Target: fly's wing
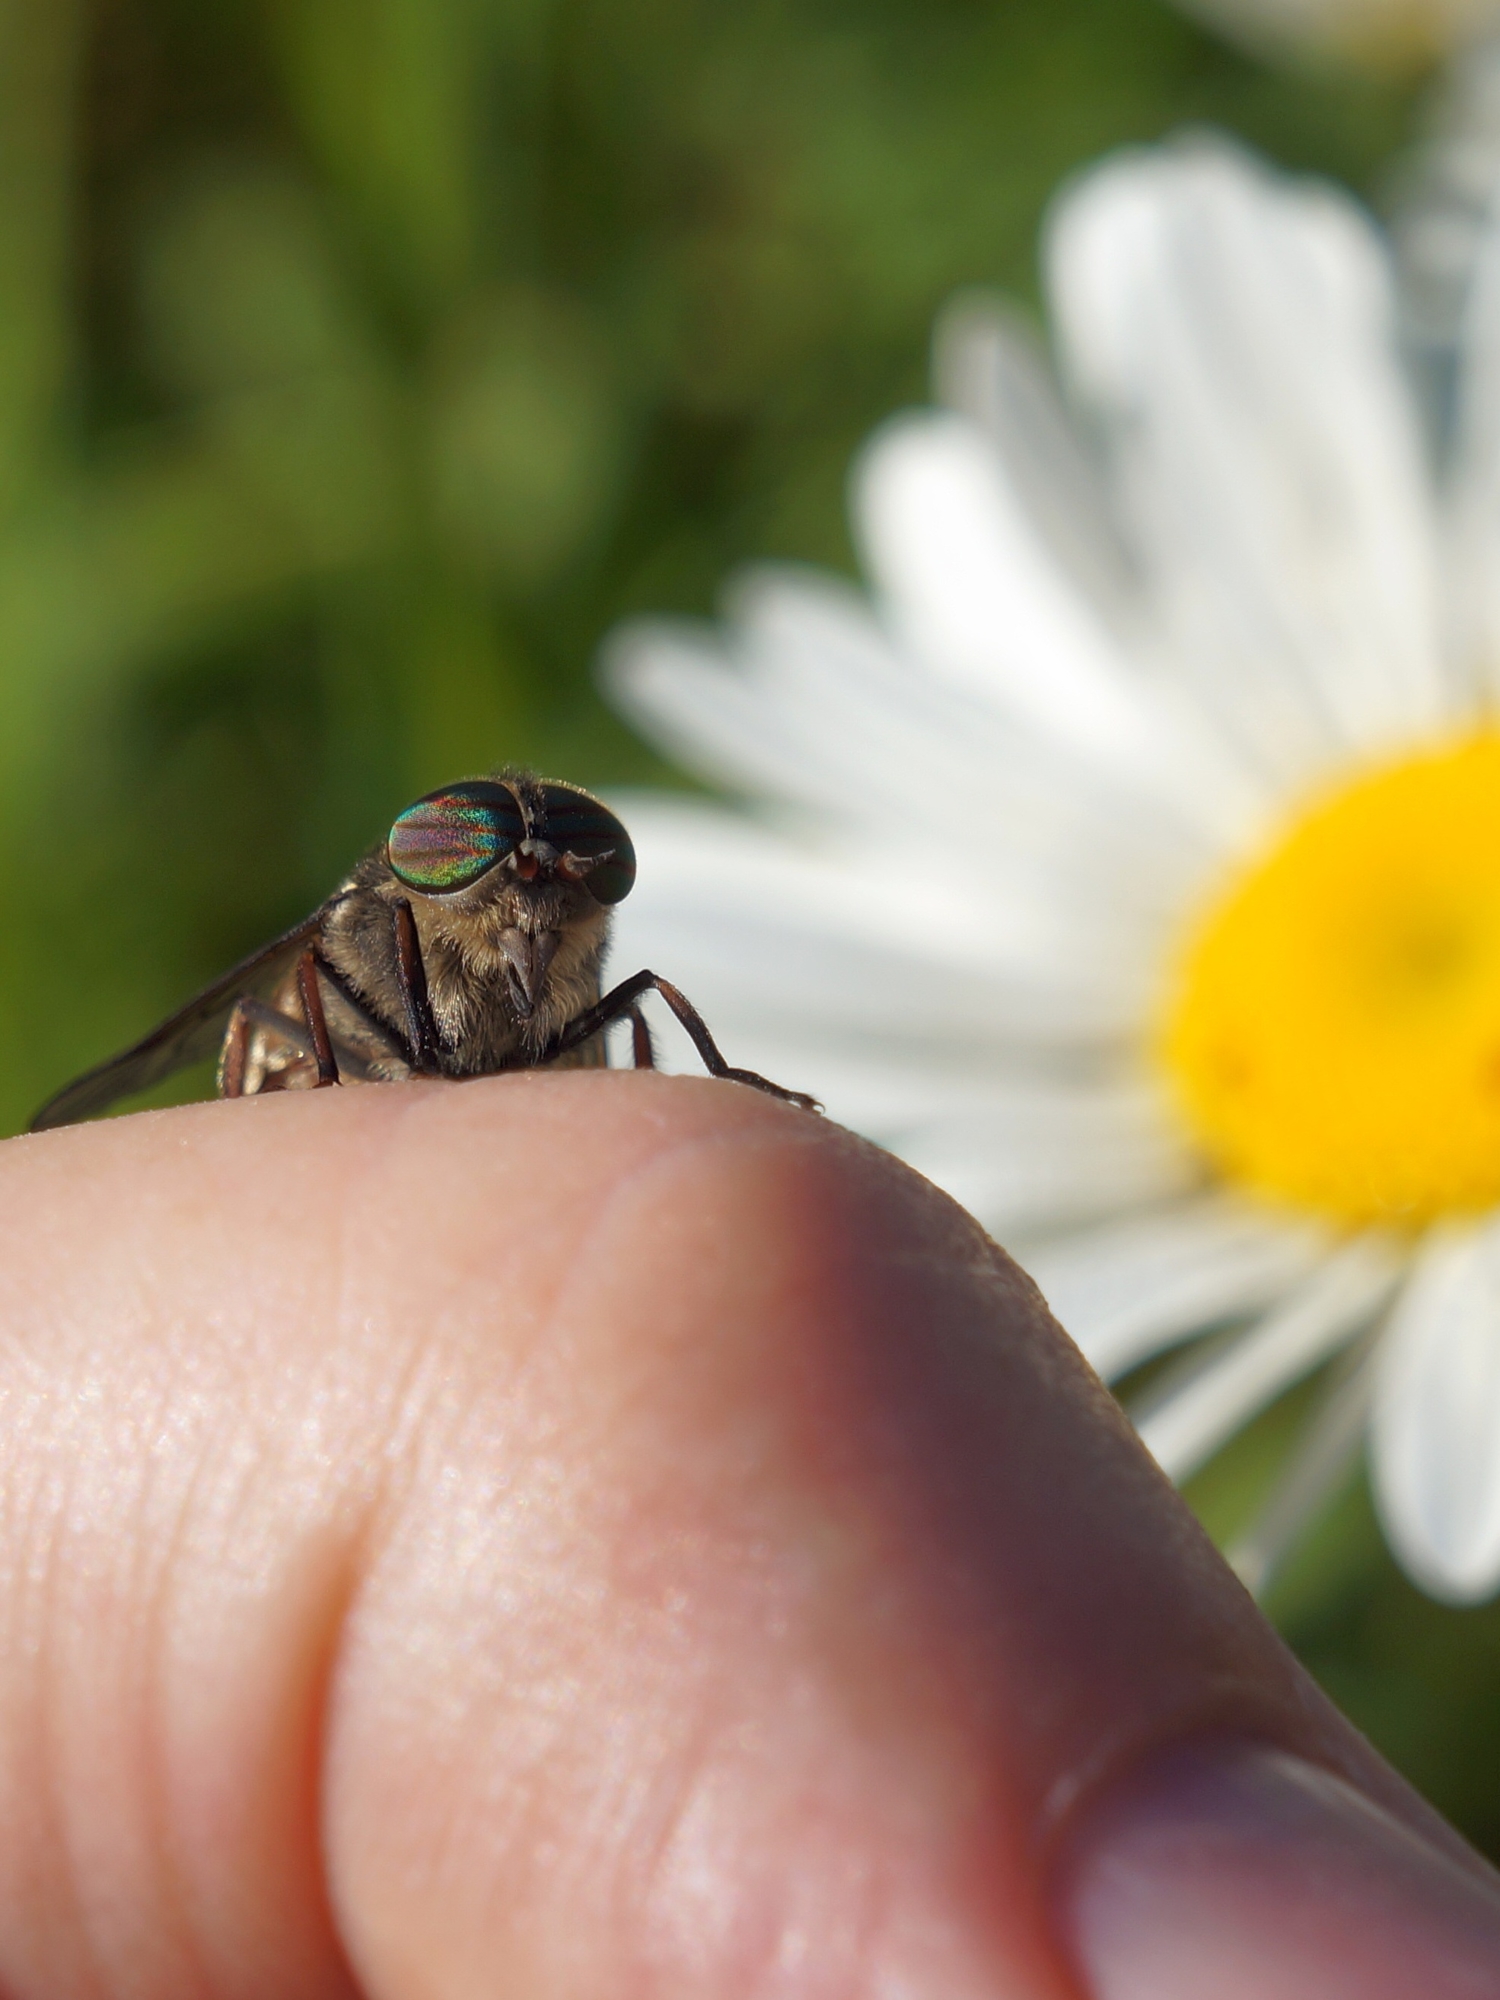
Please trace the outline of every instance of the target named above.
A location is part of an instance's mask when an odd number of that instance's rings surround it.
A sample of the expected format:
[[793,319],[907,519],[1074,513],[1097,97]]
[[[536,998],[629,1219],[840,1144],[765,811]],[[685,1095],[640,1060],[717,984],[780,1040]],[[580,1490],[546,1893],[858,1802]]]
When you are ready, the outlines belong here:
[[75,1122],[105,1110],[118,1099],[144,1091],[179,1069],[214,1052],[236,1002],[275,980],[317,936],[330,904],[325,904],[300,924],[258,950],[205,989],[136,1044],[70,1083],[45,1103],[32,1120],[29,1130],[40,1131]]

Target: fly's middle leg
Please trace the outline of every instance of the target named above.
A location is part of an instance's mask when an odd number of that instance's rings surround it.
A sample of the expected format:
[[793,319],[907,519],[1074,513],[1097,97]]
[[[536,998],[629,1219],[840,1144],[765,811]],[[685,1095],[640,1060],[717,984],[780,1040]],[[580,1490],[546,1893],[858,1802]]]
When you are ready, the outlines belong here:
[[217,1081],[218,1094],[224,1098],[238,1098],[245,1094],[245,1088],[251,1030],[250,1018],[245,1002],[242,998],[236,1002],[230,1016],[221,1050]]

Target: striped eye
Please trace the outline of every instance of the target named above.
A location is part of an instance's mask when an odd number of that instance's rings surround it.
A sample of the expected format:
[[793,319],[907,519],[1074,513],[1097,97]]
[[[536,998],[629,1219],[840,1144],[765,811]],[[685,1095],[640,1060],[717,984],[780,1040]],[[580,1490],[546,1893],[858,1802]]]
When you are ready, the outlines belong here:
[[387,853],[392,872],[406,885],[427,893],[453,892],[471,885],[514,850],[526,831],[517,800],[507,787],[478,779],[447,787],[420,799],[397,818],[388,836]]
[[622,823],[597,800],[574,787],[548,782],[539,787],[540,819],[544,819],[547,840],[560,852],[591,863],[583,880],[596,901],[609,906],[619,902],[631,891],[637,871],[633,845]]

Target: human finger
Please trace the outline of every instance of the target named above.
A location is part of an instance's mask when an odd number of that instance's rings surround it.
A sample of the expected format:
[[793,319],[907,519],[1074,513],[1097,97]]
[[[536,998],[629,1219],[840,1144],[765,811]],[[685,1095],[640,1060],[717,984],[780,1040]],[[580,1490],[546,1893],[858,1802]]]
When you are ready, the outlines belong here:
[[[19,1143],[0,1154],[8,1250],[0,1280],[11,1426],[0,1527],[0,1984],[12,1991],[433,1994],[1027,1994],[1196,1995],[1172,1940],[1215,1932],[1222,1993],[1322,1994],[1350,1935],[1391,1934],[1360,1994],[1483,1991],[1441,1980],[1500,1965],[1500,1926],[1488,1877],[1315,1693],[1229,1577],[1025,1281],[956,1209],[881,1153],[739,1089],[650,1077],[574,1076],[310,1095],[158,1115]],[[1300,1853],[1342,1885],[1334,1919],[1285,1954]]]

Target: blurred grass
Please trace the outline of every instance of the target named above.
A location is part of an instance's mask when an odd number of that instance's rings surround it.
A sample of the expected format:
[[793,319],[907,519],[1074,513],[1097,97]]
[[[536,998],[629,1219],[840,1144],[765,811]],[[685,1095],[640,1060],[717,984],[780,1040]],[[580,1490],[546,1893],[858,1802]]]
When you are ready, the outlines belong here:
[[[706,610],[735,562],[767,553],[848,566],[842,483],[850,453],[875,420],[923,392],[933,311],[956,286],[995,283],[1034,298],[1034,234],[1044,199],[1069,169],[1110,146],[1206,119],[1367,192],[1408,130],[1410,102],[1394,84],[1269,75],[1145,0],[554,0],[0,0],[0,1029],[6,1044],[0,1117],[13,1130],[51,1087],[145,1027],[209,976],[310,907],[409,797],[440,780],[514,757],[591,784],[670,777],[591,693],[590,656],[611,621],[638,608]],[[1286,1626],[1336,1695],[1467,1829],[1500,1849],[1495,1765],[1500,1612],[1458,1615],[1425,1604],[1393,1573],[1361,1496],[1351,1490],[1286,1582]],[[1199,1504],[1228,1518],[1261,1479],[1283,1408],[1198,1483]]]

